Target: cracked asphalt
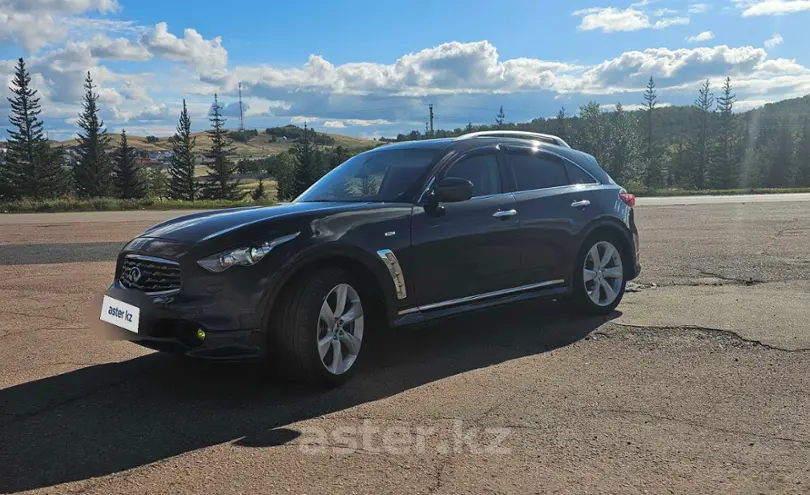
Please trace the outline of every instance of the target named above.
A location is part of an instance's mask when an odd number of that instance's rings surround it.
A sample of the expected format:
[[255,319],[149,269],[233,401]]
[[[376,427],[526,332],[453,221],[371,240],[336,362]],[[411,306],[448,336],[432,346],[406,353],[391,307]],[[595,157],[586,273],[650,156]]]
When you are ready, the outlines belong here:
[[0,216],[0,493],[307,493],[409,494],[526,493],[810,493],[810,202],[690,199],[639,202],[636,219],[641,233],[643,273],[614,316],[603,319],[572,318],[551,302],[524,304],[466,316],[410,331],[377,336],[363,371],[347,386],[324,393],[278,383],[254,365],[213,365],[172,358],[123,342],[106,340],[87,327],[97,297],[110,280],[116,250],[132,236],[171,213],[147,212]]

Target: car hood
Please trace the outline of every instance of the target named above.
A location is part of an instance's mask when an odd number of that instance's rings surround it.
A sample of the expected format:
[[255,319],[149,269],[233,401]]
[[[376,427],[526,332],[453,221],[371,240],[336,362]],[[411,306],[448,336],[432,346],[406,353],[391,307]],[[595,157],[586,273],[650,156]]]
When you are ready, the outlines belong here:
[[301,202],[265,207],[251,207],[216,210],[181,216],[156,225],[146,230],[141,236],[165,239],[187,243],[193,243],[204,242],[226,234],[235,230],[267,221],[305,214],[366,207],[370,203],[312,202]]

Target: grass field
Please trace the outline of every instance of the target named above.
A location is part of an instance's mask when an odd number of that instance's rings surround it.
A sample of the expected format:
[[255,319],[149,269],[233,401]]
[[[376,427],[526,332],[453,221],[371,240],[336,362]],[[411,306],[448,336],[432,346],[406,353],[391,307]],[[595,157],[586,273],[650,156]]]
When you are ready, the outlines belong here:
[[[232,145],[235,154],[247,156],[264,156],[278,154],[291,148],[295,141],[272,141],[272,137],[265,134],[262,130],[258,136],[251,138],[247,143],[243,143],[234,141]],[[127,135],[129,145],[135,149],[147,151],[167,151],[172,149],[167,137],[160,137],[157,143],[148,143],[146,137],[131,135]],[[356,151],[363,150],[373,147],[376,143],[371,140],[337,134],[321,133],[331,137],[335,140],[335,146],[342,146]],[[209,151],[211,144],[210,136],[205,132],[193,133],[196,138],[196,144],[195,151],[200,152]],[[54,146],[63,146],[70,147],[79,144],[75,138],[67,141],[58,142],[54,141]],[[110,134],[111,146],[119,146],[121,134]]]

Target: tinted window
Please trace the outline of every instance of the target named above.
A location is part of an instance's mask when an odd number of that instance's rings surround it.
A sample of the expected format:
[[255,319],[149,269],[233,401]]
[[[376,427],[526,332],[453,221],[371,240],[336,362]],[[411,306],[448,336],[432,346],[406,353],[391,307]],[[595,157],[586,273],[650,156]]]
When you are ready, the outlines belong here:
[[444,175],[444,177],[458,177],[466,179],[473,183],[473,196],[482,196],[494,194],[499,194],[501,191],[501,184],[500,177],[496,155],[481,155],[463,159],[450,167]]
[[570,184],[591,184],[596,182],[592,177],[579,167],[570,163],[566,163],[566,168],[568,175]]
[[564,165],[562,161],[548,158],[539,155],[519,154],[508,154],[507,159],[511,166],[515,176],[516,186],[518,191],[541,189],[567,185],[569,184]]
[[440,151],[432,149],[395,149],[391,150],[381,150],[358,155],[345,162],[321,178],[306,192],[295,201],[372,201],[387,202],[410,201],[407,193],[413,189],[416,180],[422,176]]

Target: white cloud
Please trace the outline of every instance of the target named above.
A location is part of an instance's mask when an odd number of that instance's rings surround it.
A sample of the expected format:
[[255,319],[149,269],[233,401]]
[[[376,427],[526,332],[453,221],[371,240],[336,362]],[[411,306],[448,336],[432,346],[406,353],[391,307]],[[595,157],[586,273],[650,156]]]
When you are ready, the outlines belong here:
[[601,63],[583,74],[584,89],[608,94],[624,88],[635,90],[642,88],[651,75],[655,77],[659,84],[677,85],[696,81],[714,76],[733,75],[752,71],[756,65],[766,59],[767,53],[762,48],[746,47],[732,48],[722,45],[714,47],[700,47],[692,49],[681,49],[653,48],[642,51],[626,52],[616,58]]
[[762,107],[767,104],[774,102],[771,100],[752,99],[754,100],[739,100],[734,103],[734,111],[738,112],[742,112]]
[[[634,31],[645,29],[663,29],[675,25],[689,24],[689,17],[670,17],[651,22],[649,15],[643,11],[631,7],[626,9],[611,7],[594,7],[573,12],[575,16],[582,16],[582,21],[577,29],[582,31],[599,30],[606,32]],[[661,17],[671,11],[662,10],[657,12]]]
[[711,7],[709,4],[703,3],[697,3],[688,5],[688,12],[691,14],[699,14],[707,12]]
[[805,10],[810,10],[810,0],[732,0],[738,7],[743,10],[742,17],[753,17],[765,15],[780,15],[791,14]]
[[[126,120],[130,122],[158,122],[165,121],[174,117],[172,110],[164,103],[149,105],[139,112],[127,116]],[[179,116],[179,110],[177,113]]]
[[148,94],[145,87],[138,82],[130,79],[124,81],[121,92],[125,99],[132,101],[152,103],[152,99]]
[[[623,104],[622,107],[623,111],[634,111],[643,110],[647,107],[643,104]],[[616,110],[618,104],[606,104],[601,106],[602,110],[608,112],[612,112]],[[672,104],[667,102],[660,102],[656,104],[656,108],[663,108],[672,106]]]
[[784,40],[782,36],[778,34],[774,34],[772,37],[765,41],[764,46],[767,48],[772,48],[774,47],[782,44]]
[[346,126],[342,121],[338,120],[330,120],[324,122],[323,127],[330,128],[346,128]]
[[742,14],[743,17],[748,17],[768,15],[783,15],[808,10],[810,10],[810,0],[776,0],[752,1],[743,2],[738,0],[735,3],[745,9]]
[[807,73],[808,69],[797,63],[795,60],[779,58],[781,59],[767,60],[755,65],[755,71],[760,72],[764,72],[776,74],[784,74]]
[[96,58],[135,61],[147,61],[153,57],[146,48],[138,44],[134,44],[125,38],[121,38],[111,39],[103,35],[96,35],[88,44],[91,51],[91,55]]
[[102,13],[116,11],[119,7],[117,0],[0,0],[0,42],[17,42],[30,52],[35,52],[43,47],[55,42],[64,41],[69,33],[67,23],[72,16],[90,11],[97,11]]
[[186,29],[182,39],[168,32],[168,26],[164,21],[155,25],[154,29],[143,36],[140,41],[152,54],[171,60],[184,62],[199,70],[212,70],[224,68],[227,64],[228,57],[219,37],[207,41],[194,29]]
[[691,43],[702,42],[708,41],[714,39],[715,35],[712,31],[706,31],[694,36],[686,37],[686,41]]

